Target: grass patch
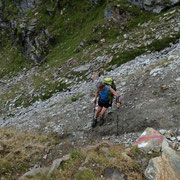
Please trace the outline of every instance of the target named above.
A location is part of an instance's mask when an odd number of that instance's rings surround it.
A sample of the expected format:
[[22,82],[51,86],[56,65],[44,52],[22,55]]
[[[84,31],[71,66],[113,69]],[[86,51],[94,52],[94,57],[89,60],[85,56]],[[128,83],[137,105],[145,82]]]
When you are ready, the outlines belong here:
[[88,170],[83,170],[78,172],[76,178],[76,180],[92,180],[96,179],[96,174],[95,176],[94,172],[91,172],[93,171],[86,169]]
[[0,177],[6,179],[17,179],[21,174],[26,172],[29,168],[36,164],[41,158],[41,154],[45,152],[46,146],[44,145],[48,142],[51,142],[51,146],[56,143],[55,142],[52,138],[45,135],[41,135],[33,133],[20,133],[13,129],[0,129],[1,145],[3,144],[2,148],[0,152]]

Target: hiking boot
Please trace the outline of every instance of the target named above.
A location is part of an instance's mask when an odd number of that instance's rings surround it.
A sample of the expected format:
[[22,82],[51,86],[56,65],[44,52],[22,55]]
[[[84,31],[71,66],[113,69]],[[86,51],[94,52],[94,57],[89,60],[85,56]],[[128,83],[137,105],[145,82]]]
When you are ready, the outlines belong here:
[[91,126],[93,129],[95,127],[97,123],[97,119],[93,119]]
[[99,126],[102,126],[104,123],[104,119],[100,119]]

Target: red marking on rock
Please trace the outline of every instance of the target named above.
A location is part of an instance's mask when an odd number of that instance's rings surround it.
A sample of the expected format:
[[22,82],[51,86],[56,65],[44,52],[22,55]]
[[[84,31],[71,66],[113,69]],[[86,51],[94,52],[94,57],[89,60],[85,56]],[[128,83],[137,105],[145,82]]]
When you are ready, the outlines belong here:
[[158,133],[154,133],[154,135],[142,137],[137,140],[136,143],[138,144],[144,142],[142,141],[146,141],[152,139],[157,139],[158,143],[161,143],[163,140],[163,136],[161,135],[155,135]]

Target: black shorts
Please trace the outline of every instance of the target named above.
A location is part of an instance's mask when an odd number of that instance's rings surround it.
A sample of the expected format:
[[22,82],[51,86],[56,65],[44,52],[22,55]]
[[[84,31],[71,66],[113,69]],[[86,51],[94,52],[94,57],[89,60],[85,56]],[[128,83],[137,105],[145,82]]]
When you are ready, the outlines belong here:
[[111,106],[109,103],[109,101],[103,101],[99,99],[98,101],[98,105],[101,107],[103,107],[107,108]]

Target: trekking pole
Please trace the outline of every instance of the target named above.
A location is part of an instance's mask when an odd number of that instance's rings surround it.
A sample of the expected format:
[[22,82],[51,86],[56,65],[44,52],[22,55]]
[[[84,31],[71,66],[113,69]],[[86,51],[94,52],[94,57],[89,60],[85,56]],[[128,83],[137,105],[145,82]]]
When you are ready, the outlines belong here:
[[95,113],[95,108],[94,106],[93,113],[93,119],[94,121]]
[[119,110],[119,106],[117,109],[117,131],[116,135],[118,136],[119,132],[118,133],[119,129],[119,112],[120,114]]

